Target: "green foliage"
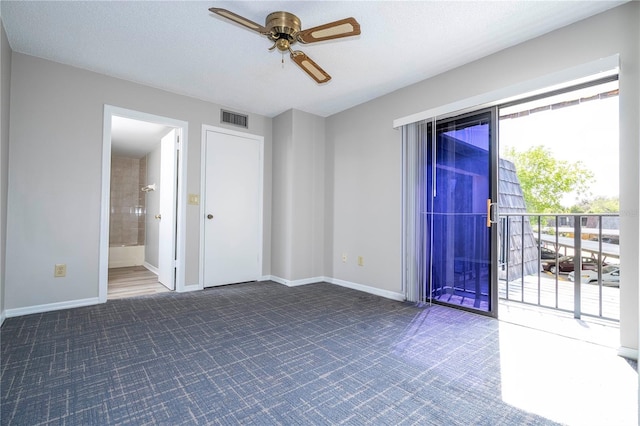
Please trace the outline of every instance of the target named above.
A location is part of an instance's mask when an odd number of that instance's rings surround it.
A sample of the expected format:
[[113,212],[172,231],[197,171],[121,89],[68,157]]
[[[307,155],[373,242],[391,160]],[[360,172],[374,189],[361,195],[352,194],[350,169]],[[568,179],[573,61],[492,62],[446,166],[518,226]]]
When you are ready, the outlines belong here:
[[503,157],[513,161],[524,195],[527,211],[533,213],[559,213],[567,210],[561,203],[563,197],[570,193],[575,193],[579,196],[588,196],[589,186],[594,181],[594,175],[579,161],[572,163],[554,158],[552,153],[543,146],[535,146],[521,152],[512,147],[507,149]]
[[593,199],[586,199],[571,207],[570,212],[573,213],[619,213],[619,197],[609,197],[599,196]]

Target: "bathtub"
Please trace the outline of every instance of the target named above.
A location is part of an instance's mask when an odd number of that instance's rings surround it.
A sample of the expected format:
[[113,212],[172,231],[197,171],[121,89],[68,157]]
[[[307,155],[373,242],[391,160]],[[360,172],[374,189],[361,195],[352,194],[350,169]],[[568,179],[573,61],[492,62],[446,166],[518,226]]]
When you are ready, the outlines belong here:
[[136,266],[143,265],[145,256],[145,245],[111,245],[109,248],[109,257],[108,268],[114,268]]

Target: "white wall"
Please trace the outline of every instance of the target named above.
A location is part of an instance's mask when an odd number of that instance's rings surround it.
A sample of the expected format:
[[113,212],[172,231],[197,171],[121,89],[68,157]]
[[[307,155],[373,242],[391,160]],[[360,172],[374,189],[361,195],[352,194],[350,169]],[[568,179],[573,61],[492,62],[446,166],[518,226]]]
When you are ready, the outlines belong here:
[[293,283],[323,277],[325,273],[324,251],[325,223],[325,118],[297,110],[290,110],[274,118],[274,152],[273,177],[274,181],[273,216],[272,272],[274,277]]
[[[621,343],[623,347],[638,349],[638,284],[640,277],[639,183],[640,135],[638,120],[640,113],[640,53],[639,43],[640,3],[633,2],[432,78],[327,118],[327,170],[334,169],[328,190],[329,220],[332,243],[325,255],[331,259],[332,277],[396,292],[401,292],[401,196],[401,132],[391,129],[394,119],[493,91],[616,54],[620,54],[620,141],[621,263],[625,264],[625,285],[621,290]],[[354,262],[354,256],[364,255],[365,265],[359,268]],[[349,254],[348,263],[341,263],[340,256],[344,252]]]
[[324,204],[325,190],[325,118],[297,110],[293,110],[293,132],[294,136],[293,153],[294,162],[293,167],[294,178],[293,183],[293,227],[295,231],[293,241],[293,249],[294,261],[292,270],[294,279],[321,277],[325,275],[324,266],[324,241],[325,229],[324,224],[325,208]]
[[[5,295],[5,307],[17,314],[30,307],[45,308],[51,304],[98,298],[98,256],[99,246],[103,109],[106,104],[189,122],[187,193],[200,194],[200,153],[202,124],[223,126],[219,121],[221,106],[214,104],[21,54],[14,53],[12,62],[11,125],[7,225],[7,261]],[[186,205],[186,285],[199,284],[199,206]],[[265,158],[271,159],[271,119],[250,113],[248,132],[265,136]],[[271,199],[271,169],[268,161],[265,166],[265,199]],[[270,247],[270,211],[265,207],[265,253]],[[53,278],[54,263],[67,263],[67,277]],[[268,256],[264,264],[264,275],[270,274]]]
[[[401,293],[400,257],[401,231],[401,156],[399,132],[392,129],[390,118],[395,114],[384,98],[330,117],[327,121],[327,139],[328,151],[334,157],[326,159],[333,169],[332,187],[327,189],[331,196],[332,211],[327,212],[333,218],[332,247],[325,255],[333,261],[330,276],[345,281],[374,287],[384,290]],[[363,256],[364,266],[359,266],[356,259]],[[347,262],[341,261],[344,253],[347,257]]]
[[0,19],[0,97],[1,101],[0,106],[0,324],[5,319],[5,291],[6,251],[7,207],[8,173],[9,135],[10,109],[10,95],[11,63],[12,53],[6,35],[4,28]]
[[292,280],[292,256],[293,244],[292,240],[293,188],[293,109],[279,115],[273,119],[273,172],[272,177],[273,181],[272,218],[272,237],[271,254],[272,258],[271,271],[273,276],[288,280]]

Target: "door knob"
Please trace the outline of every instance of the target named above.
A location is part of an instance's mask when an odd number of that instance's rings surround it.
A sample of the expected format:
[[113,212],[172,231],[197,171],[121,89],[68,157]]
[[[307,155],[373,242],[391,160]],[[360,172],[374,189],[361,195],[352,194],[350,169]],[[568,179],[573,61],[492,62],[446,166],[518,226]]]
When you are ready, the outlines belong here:
[[156,219],[160,220],[161,218],[161,214],[157,214],[156,216],[155,214],[155,219]]
[[208,214],[207,217],[207,219],[213,219],[214,216],[212,214]]

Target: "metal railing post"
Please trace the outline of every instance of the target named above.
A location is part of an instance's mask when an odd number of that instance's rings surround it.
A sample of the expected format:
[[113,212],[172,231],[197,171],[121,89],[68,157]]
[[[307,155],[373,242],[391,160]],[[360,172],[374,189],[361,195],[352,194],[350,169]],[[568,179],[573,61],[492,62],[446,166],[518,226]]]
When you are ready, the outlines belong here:
[[507,250],[505,254],[506,264],[505,276],[506,288],[506,299],[510,301],[509,286],[509,269],[511,257],[510,256],[511,245],[510,230],[510,217],[506,217],[506,230],[505,232],[506,236],[505,240],[507,241]]
[[581,221],[581,216],[574,216],[574,277],[574,318],[580,319],[581,315],[581,292],[582,270],[582,263],[581,256],[582,252]]
[[537,304],[540,305],[541,303],[541,249],[542,245],[541,234],[541,216],[539,215],[537,216],[538,220],[537,222],[538,224],[538,235],[537,239],[538,243],[538,255],[537,260],[538,264],[537,273]]
[[603,226],[602,214],[598,218],[598,224],[599,228],[598,247],[599,247],[598,254],[598,290],[599,294],[598,301],[599,316],[602,317],[603,315],[603,294],[602,271],[602,267],[603,261],[602,257],[603,247],[602,242],[603,234],[602,230]]
[[[556,273],[554,277],[555,285],[555,308],[558,309],[559,307],[559,294],[558,281],[559,273],[558,275],[559,263],[559,227],[558,223],[560,216],[555,214],[555,243],[556,251],[555,255]],[[566,255],[566,250],[565,253]]]
[[524,296],[525,288],[524,284],[525,278],[525,217],[524,214],[521,218],[521,302],[524,302]]
[[[500,289],[505,293],[500,298],[519,303],[541,306],[574,314],[575,319],[586,317],[597,317],[607,320],[619,321],[619,292],[616,284],[604,285],[603,261],[609,256],[619,259],[619,247],[614,243],[607,244],[607,235],[618,236],[614,221],[612,226],[613,232],[605,227],[604,218],[619,218],[619,214],[614,213],[582,214],[558,213],[541,214],[520,212],[500,214],[501,230],[501,239],[500,264],[505,275],[499,280]],[[515,255],[520,251],[520,261],[525,264],[524,252],[535,254],[537,259],[529,259],[528,262],[537,261],[540,265],[535,273],[532,265],[517,265],[517,260],[512,266],[511,255]],[[561,257],[573,255],[574,270],[571,274],[574,281],[572,287],[566,273],[559,270],[563,267],[566,272],[565,263],[560,261]],[[587,284],[583,285],[583,267],[592,269],[597,278],[597,287]],[[541,247],[543,240],[545,244],[554,244],[553,256],[543,256]],[[534,282],[524,282],[524,273],[528,273],[527,277],[538,275],[537,294]],[[525,230],[534,240],[537,236],[538,247],[534,248],[529,239],[521,238]],[[511,245],[519,240],[510,231],[521,232],[520,243],[524,246],[519,248]],[[529,220],[532,226],[536,221],[531,218],[537,218],[537,229],[529,230],[523,220]],[[591,253],[592,260],[585,266],[582,261],[587,255],[582,252]],[[520,226],[512,227],[512,220],[522,220]],[[516,282],[518,272],[523,280],[519,286]],[[526,291],[530,292],[530,301],[523,297]],[[585,296],[584,313],[582,303],[582,289]],[[549,226],[542,230],[542,224],[549,220]],[[553,276],[543,271],[556,271]],[[571,291],[573,291],[573,308],[571,304]],[[527,251],[523,249],[526,241],[527,247]],[[519,290],[521,297],[516,297]]]

